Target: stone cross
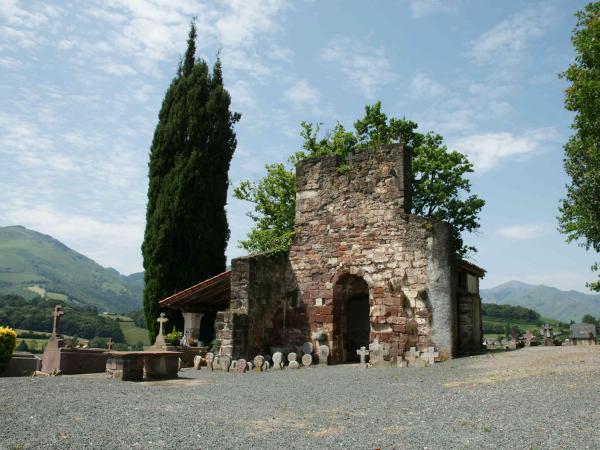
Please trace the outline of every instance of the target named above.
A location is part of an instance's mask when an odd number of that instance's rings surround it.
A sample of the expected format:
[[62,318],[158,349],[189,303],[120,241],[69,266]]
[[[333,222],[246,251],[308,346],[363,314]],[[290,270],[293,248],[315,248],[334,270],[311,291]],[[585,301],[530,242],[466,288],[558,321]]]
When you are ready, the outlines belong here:
[[533,338],[533,335],[529,329],[525,335],[526,345],[529,346],[530,346]]
[[439,356],[439,352],[435,352],[435,351],[434,347],[428,347],[428,350],[425,352],[423,352],[422,357],[426,359],[428,364],[432,366],[435,362],[435,358]]
[[159,324],[159,335],[163,336],[163,324],[165,324],[170,319],[166,318],[166,317],[165,313],[160,313],[160,317],[156,320]]
[[370,356],[370,361],[372,366],[382,366],[384,362],[383,359],[383,347],[379,341],[377,337],[373,343],[369,344]]
[[365,346],[363,346],[358,350],[356,350],[358,356],[359,354],[360,358],[360,363],[362,366],[366,366],[366,361],[365,357],[369,355],[369,351],[368,349],[367,351]]
[[60,336],[59,326],[60,324],[60,317],[64,315],[64,311],[63,311],[61,306],[60,305],[56,305],[53,312],[53,330],[52,334],[55,336]]
[[112,338],[109,338],[107,342],[106,341],[107,348],[108,350],[112,350],[113,346]]

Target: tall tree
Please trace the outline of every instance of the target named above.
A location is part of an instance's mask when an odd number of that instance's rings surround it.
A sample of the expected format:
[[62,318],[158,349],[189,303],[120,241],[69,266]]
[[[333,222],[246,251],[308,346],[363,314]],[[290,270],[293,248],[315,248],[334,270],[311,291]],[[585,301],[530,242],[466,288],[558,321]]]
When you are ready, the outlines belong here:
[[[344,156],[350,152],[389,143],[402,142],[412,155],[413,183],[413,213],[427,217],[448,222],[452,227],[458,255],[462,256],[475,251],[474,247],[465,245],[462,238],[462,232],[473,232],[479,228],[479,214],[485,203],[481,198],[470,194],[471,185],[466,175],[473,172],[473,166],[464,155],[456,151],[449,151],[443,143],[442,136],[432,133],[423,134],[416,131],[417,123],[401,118],[388,118],[381,110],[381,102],[365,106],[365,116],[354,123],[354,132],[348,131],[338,122],[330,132],[321,138],[319,125],[301,122],[301,135],[304,141],[302,150],[294,154],[290,161],[295,163],[303,159],[332,154]],[[258,183],[244,181],[234,191],[234,197],[254,203],[255,211],[250,214],[256,225],[241,246],[252,252],[283,250],[292,245],[295,203],[295,174],[278,164],[267,166],[267,175]]]
[[[571,184],[567,186],[567,195],[560,204],[559,230],[567,236],[567,241],[577,241],[588,250],[600,253],[600,2],[596,1],[587,5],[584,10],[576,13],[577,24],[573,32],[572,41],[576,54],[575,61],[561,76],[571,83],[566,90],[565,108],[576,113],[572,125],[574,133],[565,146],[564,167],[571,180]],[[600,291],[600,279],[586,284],[591,290]],[[600,271],[600,265],[596,262],[592,267],[592,271]]]
[[[196,44],[196,27],[192,21],[185,57],[165,95],[155,131],[150,153],[148,198],[145,237],[142,247],[145,273],[144,310],[151,340],[155,338],[157,327],[156,319],[160,312],[158,301],[225,270],[225,251],[229,237],[225,208],[228,185],[228,170],[237,143],[233,126],[240,118],[239,114],[230,112],[230,97],[223,85],[221,62],[218,58],[211,72],[205,60],[195,58]],[[181,319],[178,314],[166,311],[173,325],[181,329]]]

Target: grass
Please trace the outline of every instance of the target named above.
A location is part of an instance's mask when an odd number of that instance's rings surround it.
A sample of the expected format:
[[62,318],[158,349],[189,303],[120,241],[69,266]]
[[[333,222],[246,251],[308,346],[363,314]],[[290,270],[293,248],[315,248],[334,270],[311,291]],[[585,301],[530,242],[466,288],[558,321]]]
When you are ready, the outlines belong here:
[[133,321],[123,322],[125,321],[120,321],[119,324],[123,333],[126,343],[130,345],[136,344],[140,341],[146,346],[151,345],[148,335],[148,331],[147,329],[136,326]]

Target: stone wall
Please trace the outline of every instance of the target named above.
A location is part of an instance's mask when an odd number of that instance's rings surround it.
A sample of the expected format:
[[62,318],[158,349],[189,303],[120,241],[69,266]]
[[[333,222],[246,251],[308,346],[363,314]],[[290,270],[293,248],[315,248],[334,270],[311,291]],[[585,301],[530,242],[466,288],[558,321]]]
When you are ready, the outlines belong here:
[[400,145],[389,145],[351,155],[345,160],[332,156],[301,161],[297,167],[296,235],[289,257],[302,301],[307,310],[312,338],[320,338],[330,344],[333,362],[343,362],[346,357],[342,335],[337,331],[343,324],[335,313],[344,310],[335,304],[344,300],[335,298],[334,287],[340,278],[348,274],[364,279],[368,286],[370,307],[371,341],[378,338],[393,357],[413,345],[424,347],[434,343],[442,353],[453,354],[452,282],[450,263],[452,253],[448,224],[436,223],[407,213],[410,209],[410,183],[408,155]]
[[295,348],[305,342],[309,330],[305,308],[298,300],[298,293],[287,254],[276,254],[272,255],[258,255],[233,259],[232,264],[231,297],[230,310],[217,315],[217,338],[220,339],[223,352],[235,357],[254,355],[260,353],[270,353],[273,347]]

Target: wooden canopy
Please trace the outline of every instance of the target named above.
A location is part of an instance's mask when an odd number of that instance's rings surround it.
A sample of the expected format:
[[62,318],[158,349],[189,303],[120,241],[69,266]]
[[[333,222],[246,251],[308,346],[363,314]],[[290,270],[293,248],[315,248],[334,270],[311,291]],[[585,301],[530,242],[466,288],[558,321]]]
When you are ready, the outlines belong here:
[[197,313],[223,311],[229,307],[231,295],[231,271],[227,271],[203,281],[191,287],[164,299],[159,302],[160,307],[167,307],[179,310],[185,312],[199,312]]

